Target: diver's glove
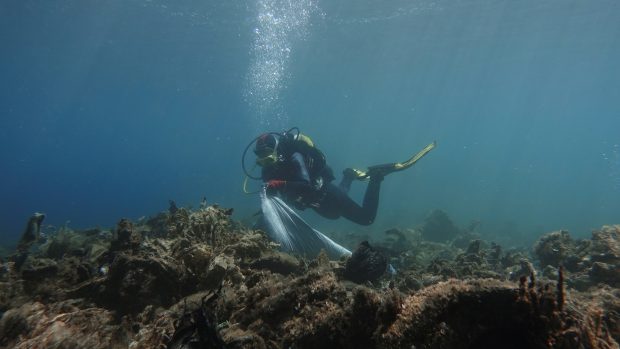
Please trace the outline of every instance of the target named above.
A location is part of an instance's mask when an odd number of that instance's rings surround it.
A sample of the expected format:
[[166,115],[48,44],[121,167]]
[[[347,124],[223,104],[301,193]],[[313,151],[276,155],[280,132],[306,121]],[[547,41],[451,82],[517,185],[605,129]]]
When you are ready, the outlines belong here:
[[286,181],[282,180],[269,180],[266,184],[266,190],[268,194],[272,194],[276,192],[276,191],[285,187],[286,185]]

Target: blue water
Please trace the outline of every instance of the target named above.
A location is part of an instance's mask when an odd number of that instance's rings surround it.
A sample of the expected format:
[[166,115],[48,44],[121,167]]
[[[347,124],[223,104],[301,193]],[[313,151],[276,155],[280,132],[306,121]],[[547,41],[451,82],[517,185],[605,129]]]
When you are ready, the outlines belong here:
[[[393,226],[415,226],[431,209],[442,208],[461,226],[480,219],[482,232],[506,238],[529,238],[560,227],[582,237],[603,224],[620,223],[620,2],[609,0],[500,1],[496,0],[444,1],[333,1],[287,0],[213,1],[114,0],[52,1],[6,0],[0,3],[0,195],[0,241],[7,244],[19,237],[28,216],[37,210],[47,213],[46,224],[76,227],[111,226],[122,217],[134,219],[166,209],[169,198],[181,205],[196,205],[202,199],[236,209],[236,218],[243,219],[260,208],[259,196],[242,194],[241,153],[248,142],[262,130],[282,130],[297,125],[320,146],[337,174],[344,168],[402,160],[435,139],[439,146],[411,170],[391,175],[384,181],[379,215],[375,225],[359,231],[376,231]],[[302,214],[323,231],[361,229],[342,221],[326,221],[307,211]],[[351,195],[360,200],[364,186],[357,183]]]

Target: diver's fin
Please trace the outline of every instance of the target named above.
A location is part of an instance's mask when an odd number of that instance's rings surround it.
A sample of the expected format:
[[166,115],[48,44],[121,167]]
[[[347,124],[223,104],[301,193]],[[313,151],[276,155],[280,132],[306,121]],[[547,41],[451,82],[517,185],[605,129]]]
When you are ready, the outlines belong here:
[[412,157],[406,161],[402,163],[397,163],[395,166],[397,170],[403,170],[413,165],[419,160],[423,157],[429,152],[436,146],[436,141],[434,141],[428,145]]
[[404,170],[412,166],[429,152],[437,145],[435,141],[425,147],[420,151],[414,155],[409,159],[403,162],[390,163],[370,166],[366,174],[371,177],[375,174],[375,176],[384,176],[390,173]]

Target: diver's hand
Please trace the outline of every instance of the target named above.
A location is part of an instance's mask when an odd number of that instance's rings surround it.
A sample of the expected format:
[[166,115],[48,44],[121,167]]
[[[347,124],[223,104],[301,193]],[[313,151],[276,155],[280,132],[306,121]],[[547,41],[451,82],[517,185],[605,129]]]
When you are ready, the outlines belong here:
[[276,191],[285,187],[286,185],[286,181],[282,180],[271,180],[267,182],[265,188],[266,186],[267,193],[272,194],[276,192]]

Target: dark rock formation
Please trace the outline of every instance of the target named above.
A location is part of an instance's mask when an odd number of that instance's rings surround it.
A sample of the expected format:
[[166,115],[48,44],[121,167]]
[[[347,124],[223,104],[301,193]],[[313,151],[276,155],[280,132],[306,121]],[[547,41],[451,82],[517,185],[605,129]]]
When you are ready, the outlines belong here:
[[456,227],[452,221],[444,211],[440,210],[434,210],[426,217],[421,228],[421,233],[423,238],[428,241],[440,242],[444,242],[452,239],[459,235],[460,231],[458,227]]
[[371,247],[367,241],[363,241],[358,247],[347,261],[344,273],[344,277],[347,279],[357,283],[363,283],[367,281],[375,281],[381,277],[386,272],[388,264],[386,258],[380,253]]
[[45,214],[41,213],[34,213],[29,219],[27,223],[26,227],[18,243],[17,247],[18,253],[26,253],[32,244],[37,241],[40,237],[41,229],[41,224],[45,218]]

